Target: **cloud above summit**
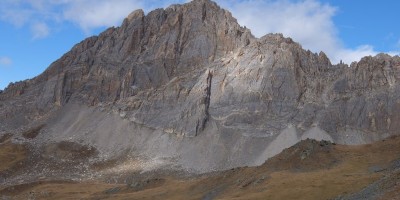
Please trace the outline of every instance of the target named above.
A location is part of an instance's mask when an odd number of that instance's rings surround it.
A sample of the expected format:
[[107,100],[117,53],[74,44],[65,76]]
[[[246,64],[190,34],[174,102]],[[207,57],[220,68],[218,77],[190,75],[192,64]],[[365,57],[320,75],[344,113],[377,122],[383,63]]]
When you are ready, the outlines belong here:
[[[373,46],[366,44],[351,48],[345,46],[339,36],[338,30],[332,19],[340,8],[335,7],[328,4],[322,3],[316,0],[293,1],[285,0],[249,0],[237,1],[233,3],[229,0],[219,0],[218,2],[225,8],[231,11],[233,15],[237,18],[239,23],[249,28],[255,36],[260,37],[268,33],[283,33],[285,37],[290,37],[301,44],[306,49],[316,52],[324,51],[334,64],[342,61],[349,64],[354,61],[358,61],[365,56],[377,54]],[[394,55],[400,52],[385,52]]]
[[142,8],[144,4],[143,1],[129,0],[115,0],[111,1],[101,0],[88,0],[84,1],[74,0],[66,0],[67,2],[66,7],[63,11],[63,15],[64,19],[71,21],[75,23],[81,27],[84,31],[88,33],[91,29],[101,27],[105,27],[116,26],[120,24],[122,19],[135,9]]
[[[241,25],[250,28],[255,36],[260,37],[268,33],[282,33],[287,37],[291,37],[305,48],[315,52],[323,51],[329,56],[334,64],[342,60],[347,63],[358,60],[362,57],[368,55],[373,55],[377,53],[371,45],[366,44],[358,47],[348,48],[344,45],[338,34],[338,30],[333,21],[333,18],[339,9],[328,4],[321,3],[317,0],[302,0],[298,1],[284,0],[217,0],[215,1],[223,7],[231,11]],[[184,3],[188,1],[184,0],[169,0],[165,1],[151,0],[115,0],[111,1],[107,0],[3,0],[0,6],[0,20],[5,21],[18,27],[29,26],[31,31],[33,39],[42,39],[47,37],[58,26],[62,26],[63,23],[72,23],[79,27],[86,35],[90,35],[94,29],[120,25],[123,19],[132,11],[141,8],[147,12],[158,7],[165,7],[174,3]]]
[[337,36],[337,31],[332,20],[337,8],[311,0],[294,2],[288,1],[261,1],[257,0],[243,1],[232,5],[229,0],[224,0],[220,2],[227,7],[238,20],[240,24],[245,25],[250,28],[253,34],[258,37],[261,37],[267,33],[283,33],[285,37],[290,37],[301,44],[304,48],[318,52],[324,50],[332,59],[332,57],[340,46],[340,41]]

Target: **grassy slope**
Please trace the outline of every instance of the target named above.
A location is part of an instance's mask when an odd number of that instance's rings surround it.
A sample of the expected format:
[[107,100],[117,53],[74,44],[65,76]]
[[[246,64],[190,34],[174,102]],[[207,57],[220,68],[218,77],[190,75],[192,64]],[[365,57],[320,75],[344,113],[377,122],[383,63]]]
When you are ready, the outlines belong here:
[[[0,189],[0,195],[11,196],[16,199],[25,199],[30,197],[48,199],[132,199],[200,199],[204,198],[227,199],[330,199],[342,195],[353,193],[358,191],[382,177],[388,170],[379,170],[387,168],[392,161],[400,159],[400,137],[397,137],[367,145],[349,146],[324,144],[311,141],[304,141],[288,149],[271,159],[265,164],[259,167],[248,167],[234,169],[201,177],[188,179],[189,178],[160,177],[156,179],[145,180],[133,186],[110,184],[95,182],[78,183],[74,182],[39,182]],[[1,170],[14,165],[25,155],[25,151],[8,143],[0,145]],[[390,188],[384,197],[389,200],[399,194],[399,187]]]
[[0,172],[4,171],[5,170],[10,169],[16,165],[20,163],[20,161],[24,160],[27,154],[27,151],[25,147],[21,145],[13,144],[10,141],[8,137],[6,140],[4,136],[4,141],[0,142]]

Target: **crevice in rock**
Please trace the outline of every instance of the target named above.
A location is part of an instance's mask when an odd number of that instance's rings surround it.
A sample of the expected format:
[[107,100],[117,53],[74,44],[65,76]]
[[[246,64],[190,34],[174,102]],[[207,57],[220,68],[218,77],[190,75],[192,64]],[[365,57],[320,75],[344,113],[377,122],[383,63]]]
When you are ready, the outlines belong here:
[[209,110],[211,97],[211,93],[212,79],[213,75],[210,69],[208,72],[206,82],[206,86],[204,90],[205,93],[203,98],[202,100],[204,103],[204,111],[202,119],[199,119],[197,122],[196,127],[196,131],[195,135],[196,137],[199,133],[200,132],[204,130],[207,123],[209,119]]

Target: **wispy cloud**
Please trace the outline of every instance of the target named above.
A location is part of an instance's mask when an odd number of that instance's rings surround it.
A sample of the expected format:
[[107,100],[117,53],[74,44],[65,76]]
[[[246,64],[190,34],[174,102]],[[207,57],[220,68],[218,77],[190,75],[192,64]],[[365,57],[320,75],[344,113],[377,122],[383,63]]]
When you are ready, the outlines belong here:
[[101,27],[105,27],[119,25],[124,18],[132,11],[143,7],[142,1],[128,0],[115,0],[111,1],[107,0],[87,0],[85,1],[70,1],[63,13],[64,18],[77,24],[86,32],[90,32],[91,29]]
[[33,36],[33,39],[41,39],[47,37],[49,34],[50,33],[49,28],[46,23],[42,22],[36,22],[38,23],[34,23],[31,27],[31,31]]
[[12,64],[12,60],[8,57],[2,56],[0,58],[0,66],[8,66]]
[[64,6],[62,10],[63,18],[64,20],[71,21],[78,25],[87,33],[96,28],[103,27],[117,26],[121,24],[122,20],[135,10],[139,9],[143,9],[147,12],[154,9],[168,6],[172,4],[179,3],[184,3],[188,0],[165,0],[161,1],[157,0],[112,0],[114,1],[106,0],[64,0]]
[[[260,37],[268,33],[283,33],[286,37],[290,37],[301,44],[305,48],[315,52],[324,51],[332,61],[333,63],[337,63],[341,60],[346,63],[360,60],[363,56],[373,55],[377,54],[373,46],[367,44],[352,48],[347,48],[338,35],[338,29],[334,23],[333,18],[339,8],[313,0],[294,1],[284,0],[246,0],[233,3],[229,0],[218,0],[224,7],[229,9],[238,20],[239,23],[246,26],[251,29],[253,34]],[[395,54],[398,52],[386,52],[391,54]]]
[[9,22],[15,26],[20,27],[26,24],[26,23],[29,19],[32,13],[29,9],[24,8],[20,7],[20,2],[16,1],[9,1],[5,0],[7,1],[1,3],[0,6],[0,19],[3,21]]
[[19,27],[27,25],[31,27],[33,38],[37,39],[46,37],[49,33],[50,28],[48,24],[56,24],[62,22],[71,22],[79,26],[86,34],[90,34],[93,29],[103,27],[118,26],[127,15],[133,11],[140,8],[147,10],[159,7],[164,7],[168,4],[185,2],[182,0],[169,0],[165,1],[149,0],[114,0],[112,1],[108,0],[3,0],[0,6],[0,20],[5,21]]

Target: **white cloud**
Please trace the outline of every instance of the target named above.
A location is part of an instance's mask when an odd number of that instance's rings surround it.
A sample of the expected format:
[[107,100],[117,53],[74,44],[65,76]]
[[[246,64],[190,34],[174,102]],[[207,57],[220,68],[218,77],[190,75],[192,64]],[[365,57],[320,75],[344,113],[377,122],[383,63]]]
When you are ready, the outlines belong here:
[[[380,53],[374,50],[373,46],[369,45],[364,45],[360,46],[355,49],[341,49],[338,51],[336,53],[337,58],[340,58],[344,62],[348,64],[349,64],[354,61],[358,61],[362,58],[369,55],[376,55]],[[388,52],[384,52],[392,56],[398,55],[400,53],[395,51],[392,51]]]
[[342,49],[336,53],[337,55],[337,57],[339,57],[346,63],[350,64],[351,60],[352,61],[358,60],[367,55],[374,55],[378,53],[373,49],[373,47],[369,45],[368,45],[359,46],[359,47],[355,49]]
[[91,30],[102,27],[119,26],[123,19],[133,11],[140,8],[147,10],[165,6],[174,3],[181,3],[185,1],[181,0],[169,0],[165,1],[151,0],[82,0],[2,0],[0,7],[0,20],[8,22],[18,27],[27,25],[31,27],[32,33],[34,38],[43,38],[47,36],[49,31],[48,24],[55,24],[69,21],[78,25],[86,34],[90,34]]
[[38,23],[34,23],[31,27],[31,31],[33,35],[33,39],[40,39],[44,38],[48,36],[50,31],[49,32],[49,28],[46,23],[40,22],[36,22]]
[[124,18],[132,11],[143,7],[143,1],[133,0],[115,0],[111,1],[107,0],[88,0],[84,1],[74,0],[70,0],[66,8],[63,12],[65,19],[72,21],[76,23],[86,32],[90,32],[91,29],[101,27],[105,27],[119,25]]
[[8,66],[12,64],[12,60],[8,57],[0,57],[0,65],[4,66]]
[[5,2],[0,3],[0,18],[2,21],[6,21],[14,25],[15,26],[20,27],[24,25],[29,19],[32,13],[29,9],[24,8],[20,6],[22,4],[18,1],[5,0]]
[[[356,61],[365,56],[378,54],[371,45],[363,45],[353,49],[345,47],[338,35],[338,31],[332,19],[338,9],[328,4],[323,4],[316,0],[293,1],[285,0],[246,0],[233,2],[229,0],[218,0],[219,3],[232,12],[233,16],[235,16],[240,24],[250,28],[255,36],[260,37],[268,33],[283,33],[286,37],[290,37],[301,44],[305,48],[315,52],[324,51],[333,63],[337,63],[341,60],[346,63],[350,63]],[[392,52],[394,55],[396,52]]]
[[168,6],[175,3],[184,3],[186,0],[166,0],[162,1],[156,0],[115,0],[111,1],[107,0],[64,0],[66,5],[63,11],[63,16],[65,20],[71,21],[77,24],[87,33],[94,28],[115,26],[119,26],[124,18],[128,16],[132,11],[139,9],[144,9],[145,11],[149,11],[157,8],[164,7]]
[[48,9],[51,5],[52,1],[40,0],[26,0],[30,5],[30,6],[36,10],[39,10],[44,11]]

